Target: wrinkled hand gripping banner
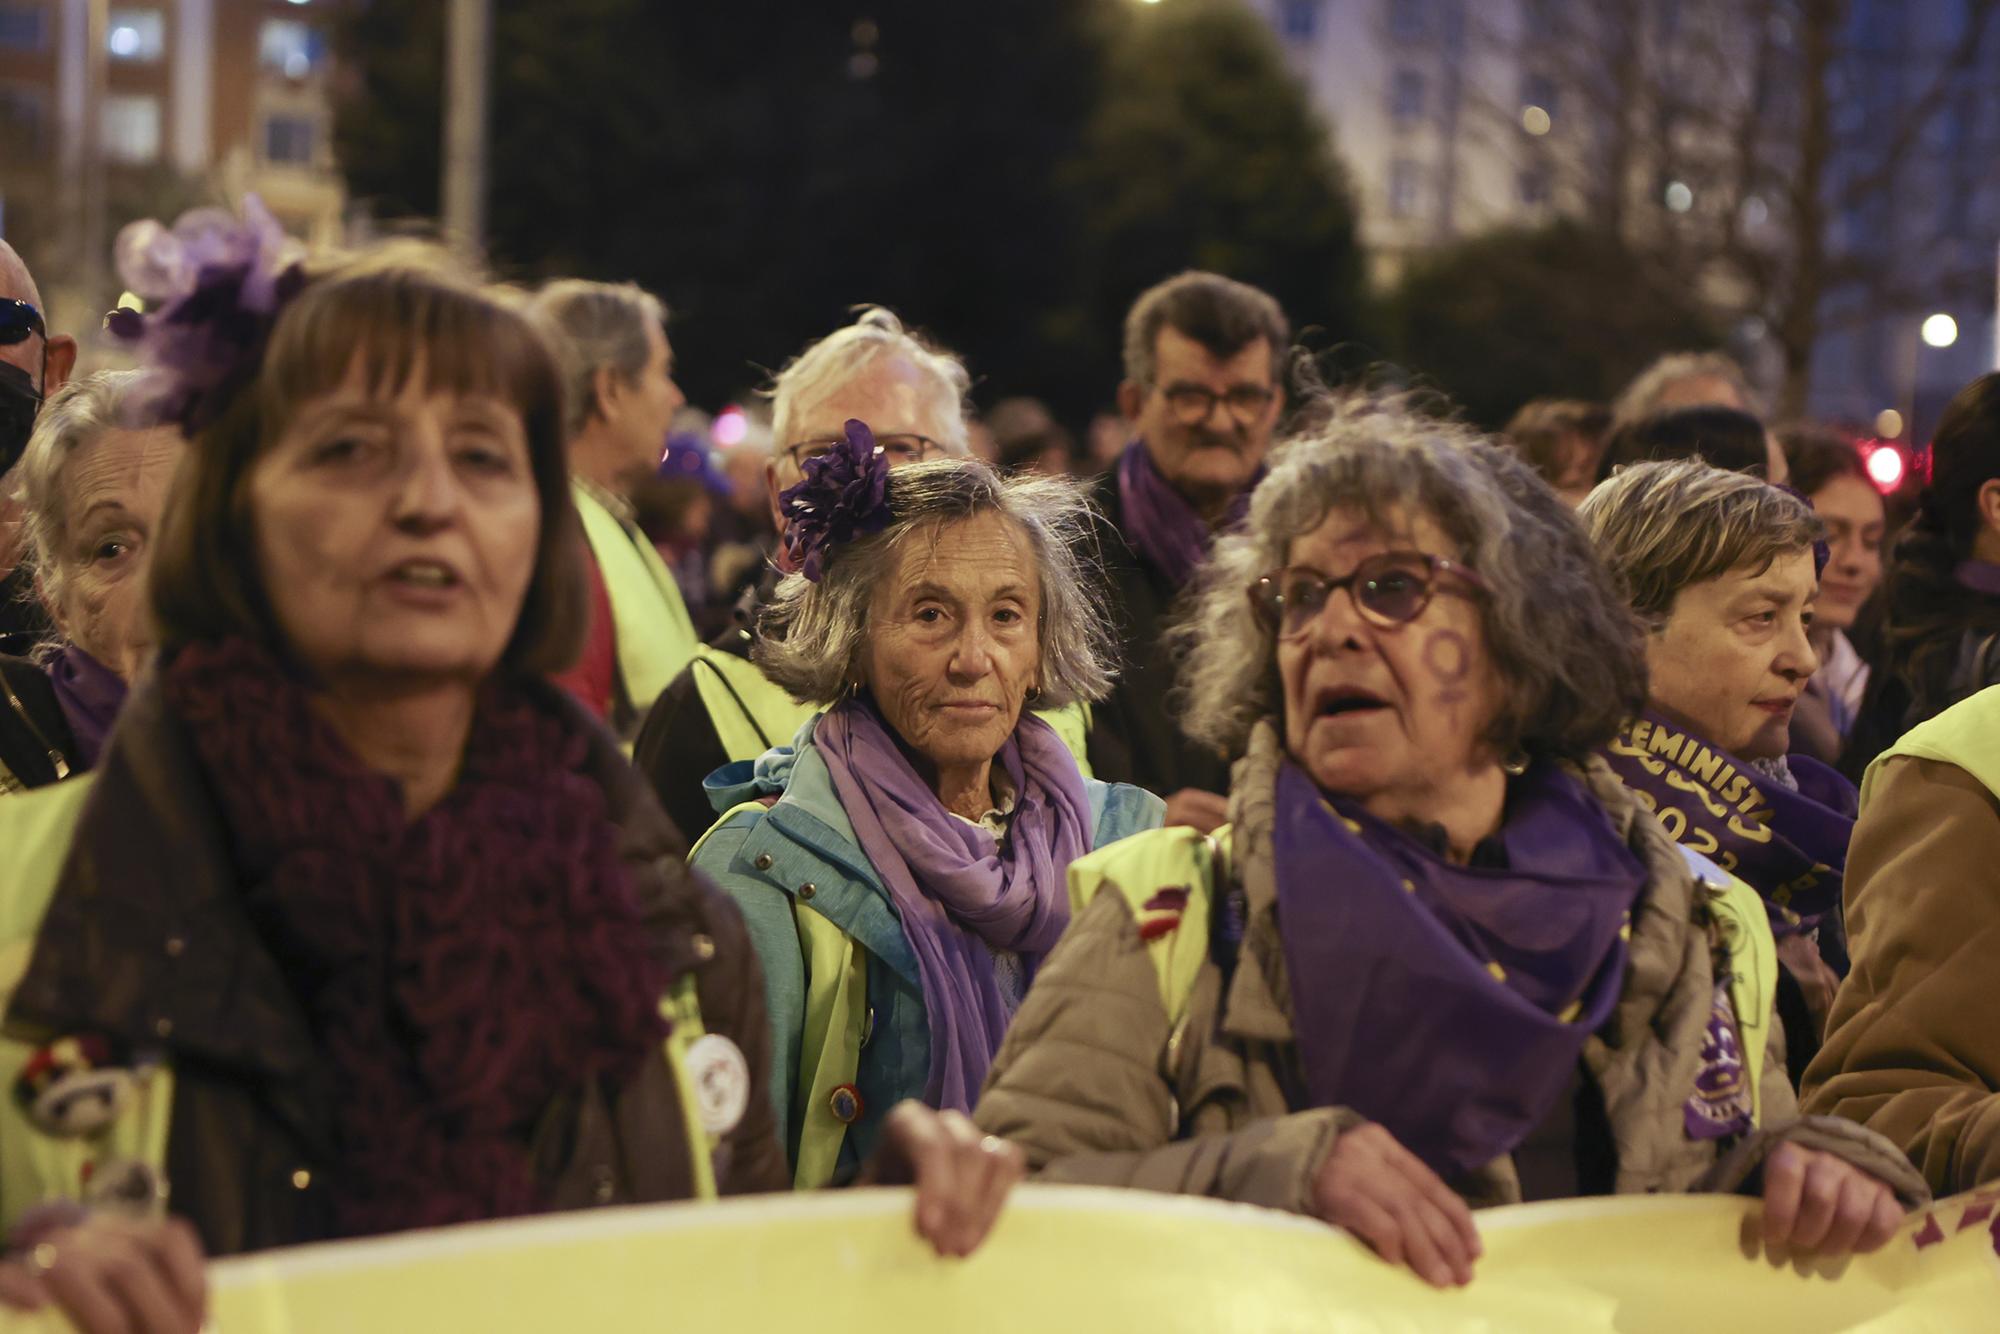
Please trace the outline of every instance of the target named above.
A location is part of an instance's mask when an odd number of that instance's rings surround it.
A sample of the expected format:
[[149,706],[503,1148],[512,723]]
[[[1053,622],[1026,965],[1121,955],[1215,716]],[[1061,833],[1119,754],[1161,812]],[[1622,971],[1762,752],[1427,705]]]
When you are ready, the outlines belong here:
[[[1757,1205],[1736,1197],[1628,1198],[1520,1206],[1477,1214],[1487,1251],[1470,1288],[1437,1293],[1330,1228],[1291,1216],[1194,1199],[1077,1188],[1022,1188],[990,1242],[968,1261],[939,1260],[912,1235],[910,1192],[879,1190],[595,1212],[268,1253],[213,1264],[214,1328],[221,1334],[331,1334],[474,1330],[487,1334],[598,1330],[895,1334],[936,1331],[1053,1334],[1065,1331],[1532,1331],[1561,1334],[1577,1331],[1973,1331],[2000,1327],[2000,1188],[1954,1198],[1912,1217],[1888,1248],[1831,1271],[1769,1258],[1755,1245]],[[48,1316],[0,1322],[8,1329],[59,1331],[63,1324]]]

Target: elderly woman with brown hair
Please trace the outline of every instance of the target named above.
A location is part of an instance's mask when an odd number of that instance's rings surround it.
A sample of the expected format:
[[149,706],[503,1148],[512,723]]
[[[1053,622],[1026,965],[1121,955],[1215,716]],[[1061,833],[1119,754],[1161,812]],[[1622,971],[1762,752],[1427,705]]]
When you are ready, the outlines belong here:
[[1235,761],[1228,826],[1211,839],[1181,828],[1142,835],[1077,862],[1070,873],[1079,916],[1038,980],[996,1060],[975,1119],[1023,1147],[1044,1178],[1205,1194],[1306,1213],[1351,1230],[1383,1256],[1440,1285],[1467,1282],[1480,1247],[1469,1206],[1575,1195],[1709,1189],[1762,1194],[1766,1237],[1799,1250],[1838,1252],[1881,1245],[1902,1213],[1889,1181],[1915,1200],[1924,1188],[1887,1144],[1843,1122],[1800,1121],[1771,1020],[1769,941],[1760,907],[1685,856],[1593,753],[1645,699],[1639,629],[1563,503],[1512,454],[1451,425],[1355,403],[1281,449],[1241,532],[1221,540],[1186,628],[1186,725]]
[[[200,1320],[203,1251],[214,1254],[553,1210],[783,1188],[787,1181],[764,1080],[769,1040],[758,973],[738,913],[681,865],[682,843],[607,734],[541,677],[570,660],[580,635],[576,528],[562,451],[562,389],[547,343],[522,315],[428,254],[387,253],[312,268],[285,260],[281,233],[253,205],[248,226],[214,214],[121,241],[129,283],[164,306],[139,332],[163,410],[194,442],[162,526],[151,591],[161,650],[92,778],[9,800],[33,830],[6,885],[14,930],[0,1073],[12,1085],[0,1117],[0,1210],[11,1237],[0,1293],[18,1305],[53,1299],[84,1329],[191,1328]],[[920,1229],[943,1251],[976,1245],[1019,1167],[969,1130],[915,1106],[896,1120],[879,1169],[917,1175]]]
[[130,684],[152,651],[153,630],[143,594],[155,533],[169,484],[184,450],[180,435],[171,427],[131,428],[124,413],[140,377],[135,372],[102,372],[65,384],[41,411],[24,455],[8,479],[21,502],[21,524],[34,586],[58,638],[28,659],[0,656],[0,793],[44,785],[86,770],[95,762]]

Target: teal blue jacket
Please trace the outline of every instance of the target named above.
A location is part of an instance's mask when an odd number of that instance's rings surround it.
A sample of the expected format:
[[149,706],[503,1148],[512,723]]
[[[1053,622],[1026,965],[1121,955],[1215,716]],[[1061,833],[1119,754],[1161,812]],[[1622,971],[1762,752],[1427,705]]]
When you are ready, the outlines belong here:
[[[924,1094],[929,1064],[928,1029],[917,964],[891,896],[861,848],[806,724],[790,747],[720,768],[705,782],[713,805],[725,815],[696,846],[689,860],[741,906],[762,966],[773,1034],[773,1096],[799,1188],[813,1188],[844,1178],[873,1150],[882,1115],[899,1100]],[[1165,803],[1142,788],[1084,780],[1095,822],[1094,848],[1161,825]],[[781,790],[779,801],[767,808],[756,799]],[[845,1085],[859,1094],[858,1103],[836,1092]]]

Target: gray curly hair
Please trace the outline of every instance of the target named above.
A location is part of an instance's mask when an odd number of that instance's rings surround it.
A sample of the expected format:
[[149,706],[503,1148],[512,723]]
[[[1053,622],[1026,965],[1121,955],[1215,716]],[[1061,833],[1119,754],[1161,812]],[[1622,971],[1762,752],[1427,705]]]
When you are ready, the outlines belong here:
[[1182,726],[1190,736],[1230,758],[1242,754],[1255,723],[1283,709],[1274,634],[1257,619],[1246,591],[1261,576],[1287,563],[1293,541],[1320,526],[1334,509],[1351,509],[1384,526],[1419,514],[1430,518],[1459,549],[1454,556],[1480,573],[1490,592],[1478,600],[1489,654],[1503,688],[1486,738],[1495,750],[1578,758],[1608,741],[1646,703],[1647,680],[1641,628],[1565,503],[1518,457],[1460,424],[1421,416],[1395,397],[1323,403],[1274,453],[1269,474],[1256,490],[1243,527],[1220,540],[1197,583],[1187,615],[1172,634],[1173,651],[1182,659]]
[[880,581],[892,571],[903,548],[912,541],[938,542],[957,524],[989,511],[1007,516],[1027,537],[1040,577],[1040,709],[1102,699],[1111,686],[1115,656],[1103,594],[1084,562],[1090,532],[1088,504],[1080,487],[1070,480],[1043,476],[1002,477],[988,465],[973,459],[938,459],[897,467],[890,475],[887,497],[896,519],[883,531],[834,550],[819,583],[794,573],[782,580],[760,615],[752,658],[772,680],[800,702],[825,705],[838,700],[854,677],[866,639],[870,601]]

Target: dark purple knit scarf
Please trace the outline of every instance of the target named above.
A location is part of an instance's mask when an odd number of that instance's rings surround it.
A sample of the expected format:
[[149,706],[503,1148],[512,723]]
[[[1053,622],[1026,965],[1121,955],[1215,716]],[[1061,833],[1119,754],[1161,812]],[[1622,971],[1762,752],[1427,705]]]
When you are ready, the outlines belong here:
[[333,1116],[340,1160],[330,1178],[339,1229],[349,1236],[530,1213],[545,1207],[528,1149],[535,1126],[555,1098],[594,1081],[624,1082],[665,1037],[658,1004],[670,979],[651,952],[600,787],[586,772],[587,738],[516,690],[492,685],[482,695],[458,783],[437,807],[410,822],[396,782],[362,765],[311,708],[308,695],[264,650],[239,642],[184,649],[162,673],[166,697],[191,729],[199,758],[218,794],[248,912],[298,994],[338,1093]]

